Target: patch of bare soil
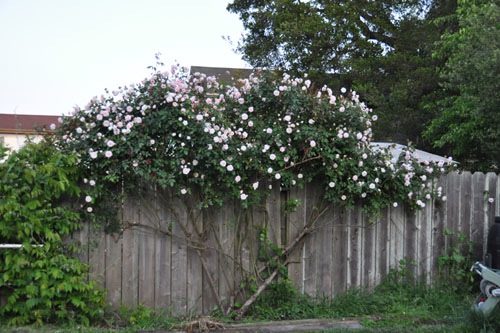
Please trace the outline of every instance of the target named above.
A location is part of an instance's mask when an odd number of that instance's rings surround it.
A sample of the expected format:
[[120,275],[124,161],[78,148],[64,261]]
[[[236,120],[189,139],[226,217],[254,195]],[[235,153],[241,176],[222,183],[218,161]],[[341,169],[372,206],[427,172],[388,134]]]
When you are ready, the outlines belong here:
[[224,324],[213,321],[208,318],[206,319],[201,318],[200,320],[194,321],[186,324],[182,329],[175,331],[141,331],[138,333],[190,333],[201,332],[224,333],[252,333],[297,332],[303,332],[322,331],[330,329],[341,328],[350,329],[363,328],[358,320],[346,319],[341,320],[321,319],[303,320],[281,321],[258,323],[234,324]]

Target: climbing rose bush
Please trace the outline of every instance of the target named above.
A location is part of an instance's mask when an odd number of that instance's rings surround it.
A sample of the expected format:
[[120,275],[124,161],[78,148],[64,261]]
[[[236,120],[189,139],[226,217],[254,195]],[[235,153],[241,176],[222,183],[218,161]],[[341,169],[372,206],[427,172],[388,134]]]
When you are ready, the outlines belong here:
[[226,200],[238,200],[245,206],[260,201],[274,185],[285,190],[319,178],[322,182],[327,200],[347,206],[362,203],[366,210],[377,210],[390,205],[407,204],[414,208],[425,206],[426,202],[441,195],[441,190],[432,187],[432,180],[447,169],[447,164],[419,163],[410,149],[396,162],[391,162],[392,156],[387,150],[371,148],[372,124],[377,118],[354,91],[324,87],[316,88],[307,77],[293,78],[286,74],[277,79],[269,74],[256,73],[228,84],[200,73],[188,74],[186,69],[173,65],[168,72],[155,68],[152,76],[139,83],[105,92],[102,96],[93,98],[84,108],[77,107],[72,115],[62,118],[58,132],[60,148],[69,152],[76,152],[87,175],[87,186],[93,194],[86,198],[88,212],[95,213],[99,205],[108,206],[106,198],[123,188],[135,190],[139,184],[149,184],[169,190],[179,196],[197,193],[202,206],[220,205]]

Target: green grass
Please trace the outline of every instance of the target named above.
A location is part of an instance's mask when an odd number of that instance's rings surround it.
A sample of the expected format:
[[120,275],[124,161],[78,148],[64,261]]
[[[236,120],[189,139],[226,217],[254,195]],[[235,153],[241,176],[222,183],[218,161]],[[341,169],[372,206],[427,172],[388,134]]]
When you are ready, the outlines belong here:
[[[391,281],[382,284],[371,291],[363,290],[353,290],[338,296],[332,301],[322,298],[317,300],[301,295],[286,280],[271,287],[251,308],[245,318],[245,322],[255,322],[275,320],[286,320],[320,318],[357,318],[365,328],[353,330],[330,330],[325,332],[426,332],[493,332],[500,331],[500,308],[490,318],[486,319],[470,311],[476,294],[461,294],[445,288],[431,287],[420,285],[400,283]],[[0,332],[72,332],[93,333],[116,332],[135,332],[139,330],[170,330],[182,323],[180,319],[170,317],[165,314],[158,314],[143,306],[134,310],[124,309],[114,312],[108,312],[106,318],[99,327],[86,328],[76,327],[49,327],[33,329],[27,328],[12,330],[0,328]],[[231,318],[213,313],[213,319],[222,322],[230,322]]]
[[368,332],[395,332],[408,331],[431,332],[440,327],[440,332],[461,332],[469,321],[469,313],[475,296],[450,292],[445,289],[415,285],[392,283],[384,283],[371,292],[362,290],[353,290],[338,296],[332,301],[324,299],[316,302],[295,292],[291,288],[283,287],[277,291],[272,291],[259,300],[249,312],[249,321],[318,318],[358,318]]

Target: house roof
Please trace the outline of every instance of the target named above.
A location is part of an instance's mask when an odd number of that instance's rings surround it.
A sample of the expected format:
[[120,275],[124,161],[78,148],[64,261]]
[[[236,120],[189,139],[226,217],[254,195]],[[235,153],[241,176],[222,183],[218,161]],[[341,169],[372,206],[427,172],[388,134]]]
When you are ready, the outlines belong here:
[[[392,155],[391,161],[394,163],[398,161],[400,155],[408,148],[407,146],[390,142],[373,142],[369,145],[375,150],[380,149],[384,149],[388,148]],[[423,162],[427,161],[432,162],[457,163],[452,160],[442,156],[434,154],[421,150],[415,149],[413,155],[418,161]]]
[[50,129],[50,125],[53,124],[58,125],[58,116],[42,115],[29,115],[7,114],[0,114],[0,133],[23,134],[28,134],[35,133],[41,131],[47,131]]

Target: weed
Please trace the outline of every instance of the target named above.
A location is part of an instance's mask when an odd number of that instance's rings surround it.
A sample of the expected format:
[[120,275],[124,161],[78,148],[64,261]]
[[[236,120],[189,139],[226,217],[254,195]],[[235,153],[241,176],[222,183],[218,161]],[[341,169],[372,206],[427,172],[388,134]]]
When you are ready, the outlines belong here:
[[[443,288],[449,288],[456,292],[469,293],[473,291],[474,287],[474,277],[470,272],[470,268],[475,261],[476,261],[473,254],[473,242],[468,239],[464,234],[460,232],[456,233],[448,229],[444,231],[447,239],[445,249],[445,253],[438,258],[438,269],[439,267],[438,284]],[[455,244],[451,246],[448,244]]]
[[151,308],[144,305],[145,304],[141,304],[136,308],[131,308],[123,306],[117,311],[107,311],[102,325],[110,329],[108,330],[118,329],[122,332],[129,330],[135,332],[139,329],[171,329],[181,323],[180,319],[170,316],[164,311],[155,311]]
[[386,279],[388,283],[395,284],[408,284],[406,283],[412,284],[416,282],[414,276],[412,272],[412,268],[416,265],[414,261],[410,260],[406,257],[399,261],[399,267],[390,270]]
[[314,302],[310,297],[300,294],[293,285],[292,281],[284,277],[277,282],[269,285],[267,289],[251,307],[247,314],[248,317],[259,320],[272,320],[295,319],[301,319],[311,315],[311,307],[314,307]]

